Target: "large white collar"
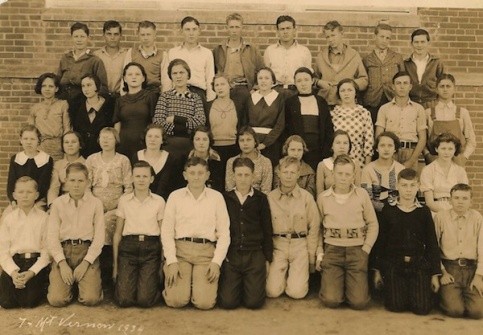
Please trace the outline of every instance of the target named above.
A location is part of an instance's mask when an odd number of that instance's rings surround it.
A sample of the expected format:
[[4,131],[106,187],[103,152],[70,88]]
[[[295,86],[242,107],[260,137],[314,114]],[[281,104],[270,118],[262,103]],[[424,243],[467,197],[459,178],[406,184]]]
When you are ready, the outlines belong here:
[[251,96],[253,104],[257,104],[263,97],[268,106],[272,106],[271,105],[278,96],[279,94],[277,91],[273,90],[270,93],[264,96],[259,93],[259,91],[255,91]]
[[[35,156],[33,158],[38,168],[42,167],[43,166],[49,162],[49,160],[50,156],[46,153],[42,151],[38,151],[40,152]],[[30,158],[24,153],[26,152],[22,151],[18,153],[17,153],[15,157],[15,162],[20,165],[24,165],[27,161]]]

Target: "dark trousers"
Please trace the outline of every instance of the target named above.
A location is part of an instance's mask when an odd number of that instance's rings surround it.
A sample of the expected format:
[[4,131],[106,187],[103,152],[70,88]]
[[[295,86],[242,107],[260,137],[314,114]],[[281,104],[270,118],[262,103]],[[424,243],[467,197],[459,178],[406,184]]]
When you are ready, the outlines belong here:
[[218,299],[219,303],[222,308],[231,309],[238,307],[243,303],[245,307],[253,309],[259,308],[264,304],[266,295],[265,289],[266,281],[266,259],[261,249],[259,250],[230,250],[225,260],[222,265],[218,294]]
[[115,300],[120,307],[127,307],[135,305],[143,307],[148,307],[152,306],[159,301],[160,295],[160,291],[159,287],[160,279],[159,275],[161,264],[161,246],[159,237],[151,238],[145,241],[141,241],[131,238],[123,237],[119,245],[118,266],[118,271],[115,289]]
[[[38,306],[45,298],[47,293],[48,279],[48,275],[49,271],[47,267],[43,269],[35,276],[26,283],[25,288],[21,289],[15,288],[12,278],[4,271],[0,274],[0,306],[6,309],[19,307],[24,308],[30,308]],[[37,258],[23,259],[16,255],[12,256],[14,261],[20,269],[19,272],[27,271],[37,260]]]
[[102,249],[101,253],[99,257],[101,276],[102,284],[102,288],[107,290],[112,289],[113,284],[112,280],[113,264],[113,249],[112,245],[104,245]]
[[382,273],[384,282],[384,302],[386,309],[395,312],[400,312],[409,310],[418,315],[425,315],[429,313],[433,306],[433,299],[431,287],[431,276],[428,270],[420,264],[416,263],[411,263],[407,264],[396,262],[388,262],[385,267]]

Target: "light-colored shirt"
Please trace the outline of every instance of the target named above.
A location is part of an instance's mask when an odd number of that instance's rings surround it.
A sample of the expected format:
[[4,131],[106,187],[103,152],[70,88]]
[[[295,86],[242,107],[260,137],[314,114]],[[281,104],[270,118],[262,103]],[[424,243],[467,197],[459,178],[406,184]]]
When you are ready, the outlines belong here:
[[0,228],[0,265],[10,277],[15,270],[20,270],[12,258],[16,253],[40,253],[40,257],[36,261],[29,269],[31,271],[37,274],[50,263],[46,242],[47,222],[48,216],[45,212],[34,206],[27,214],[21,209],[17,208],[5,216],[4,220]]
[[320,228],[320,218],[316,203],[312,195],[307,191],[295,185],[294,189],[290,192],[286,194],[282,193],[279,187],[270,192],[267,197],[269,202],[273,229],[273,234],[299,233],[303,233],[307,234],[307,245],[310,263],[315,263],[315,254],[318,243]]
[[421,183],[420,188],[421,192],[432,191],[435,199],[450,197],[450,191],[453,186],[459,183],[463,183],[468,184],[468,178],[464,168],[452,162],[447,175],[441,167],[437,160],[423,167],[420,178]]
[[142,201],[135,196],[134,192],[121,196],[116,213],[117,216],[125,220],[122,235],[139,235],[160,236],[160,229],[158,221],[162,220],[164,215],[165,203],[164,199],[159,195],[149,192],[149,195],[144,199]]
[[230,222],[225,202],[221,193],[206,187],[196,200],[187,186],[171,193],[167,202],[161,232],[162,245],[167,265],[177,262],[175,240],[186,237],[197,238],[204,238],[217,243],[212,261],[220,266],[225,258],[230,242],[229,226]]
[[67,101],[55,99],[51,102],[44,101],[35,104],[31,107],[31,111],[27,122],[32,125],[35,125],[42,135],[42,140],[61,137],[62,135],[71,130],[71,126],[68,111],[69,107]]
[[418,142],[418,132],[427,129],[425,109],[421,105],[410,100],[408,100],[406,105],[402,107],[397,105],[394,98],[392,101],[382,106],[379,110],[377,117],[376,126],[381,127],[386,131],[390,131],[395,133],[401,141]]
[[[460,108],[460,116],[458,120],[463,135],[466,141],[464,148],[463,155],[468,159],[474,151],[476,147],[476,137],[471,119],[468,110],[464,108]],[[441,121],[446,121],[455,120],[456,116],[457,106],[453,102],[445,103],[439,101],[435,107],[435,112],[436,120]],[[431,117],[431,109],[426,109],[426,115],[428,126],[428,133],[431,134],[432,129],[433,125],[433,121]]]
[[107,51],[105,46],[93,52],[93,54],[100,58],[103,62],[107,75],[108,85],[108,89],[110,93],[115,93],[120,92],[122,75],[125,63],[125,59],[128,49],[124,48],[120,48],[116,54],[110,55]]
[[254,190],[252,186],[247,194],[243,195],[235,188],[234,191],[241,205],[243,205],[247,198],[253,196],[254,192]]
[[191,71],[191,76],[187,83],[207,91],[206,92],[208,101],[215,99],[216,95],[211,87],[211,83],[215,74],[214,61],[212,52],[199,44],[196,47],[189,49],[182,44],[167,51],[167,52],[163,59],[161,74],[162,73],[161,79],[163,92],[167,91],[173,88],[172,82],[168,75],[168,66],[171,61],[178,58],[187,62]]
[[323,242],[331,245],[344,247],[355,246],[361,246],[364,251],[369,254],[377,238],[379,227],[376,215],[368,193],[360,187],[352,186],[349,196],[344,202],[337,198],[333,186],[319,195],[317,201],[323,224],[322,238],[320,239],[317,254],[323,254]]
[[47,204],[51,204],[59,195],[67,192],[68,191],[65,187],[66,177],[66,171],[69,164],[76,162],[85,163],[85,159],[80,155],[74,162],[70,162],[65,158],[62,159],[55,162],[53,168],[51,181],[47,196]]
[[48,224],[48,232],[47,243],[49,251],[54,260],[58,263],[67,258],[64,254],[61,242],[67,240],[74,240],[78,239],[91,241],[89,248],[84,260],[92,264],[101,253],[105,238],[105,227],[103,206],[101,201],[95,197],[90,192],[86,192],[82,198],[77,201],[77,206],[69,194],[65,194],[56,199],[52,204]]
[[417,75],[419,83],[423,82],[422,81],[422,78],[427,66],[429,59],[429,54],[427,54],[425,58],[421,59],[416,59],[413,57],[412,56],[412,60],[416,66],[417,71]]
[[443,211],[438,212],[434,218],[436,232],[441,251],[442,259],[455,260],[459,258],[463,258],[477,260],[477,267],[476,274],[483,275],[483,228],[482,230],[483,219],[482,215],[474,209],[470,209],[460,217],[453,209]]
[[294,84],[294,72],[300,67],[306,67],[312,70],[312,56],[308,48],[300,44],[296,40],[288,49],[286,48],[278,42],[267,47],[264,54],[264,59],[265,65],[271,68],[274,72],[278,83],[285,84]]

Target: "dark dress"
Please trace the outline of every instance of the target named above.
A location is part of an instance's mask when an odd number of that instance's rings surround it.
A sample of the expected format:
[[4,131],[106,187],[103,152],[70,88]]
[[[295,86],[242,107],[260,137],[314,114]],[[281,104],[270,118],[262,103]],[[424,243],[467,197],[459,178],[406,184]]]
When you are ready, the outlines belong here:
[[307,97],[312,95],[300,95],[293,96],[286,100],[285,105],[285,128],[287,137],[293,135],[298,135],[302,137],[307,144],[308,152],[305,152],[304,159],[315,171],[317,168],[317,164],[325,158],[330,157],[330,150],[333,138],[334,129],[328,105],[322,97],[315,95],[318,109],[318,116],[312,115],[302,115],[300,97]]
[[78,106],[77,110],[73,110],[73,108],[69,108],[69,113],[73,129],[80,134],[83,141],[83,146],[80,151],[81,155],[85,158],[94,153],[101,151],[98,139],[100,131],[105,127],[113,127],[112,117],[113,119],[114,100],[111,98],[106,98],[105,102],[97,112],[93,122],[90,121],[86,107],[86,98],[84,97],[76,104],[73,106]]
[[[171,192],[183,186],[181,182],[182,178],[182,167],[179,162],[173,155],[163,150],[163,154],[157,163],[152,166],[155,172],[154,181],[151,183],[150,188],[151,192],[160,195],[166,202]],[[145,150],[139,150],[132,158],[132,164],[145,159]]]
[[113,119],[114,124],[121,122],[120,139],[120,144],[117,150],[120,153],[128,157],[132,157],[135,153],[143,148],[143,137],[145,129],[152,121],[156,104],[156,99],[157,95],[154,93],[143,89],[139,92],[134,94],[127,94],[117,99],[115,105]]
[[33,158],[28,158],[23,151],[11,157],[8,174],[7,187],[7,196],[10,202],[14,201],[13,194],[17,179],[23,176],[28,176],[35,180],[38,184],[39,198],[36,200],[46,199],[47,194],[50,184],[53,167],[53,159],[49,155],[42,151],[41,151]]

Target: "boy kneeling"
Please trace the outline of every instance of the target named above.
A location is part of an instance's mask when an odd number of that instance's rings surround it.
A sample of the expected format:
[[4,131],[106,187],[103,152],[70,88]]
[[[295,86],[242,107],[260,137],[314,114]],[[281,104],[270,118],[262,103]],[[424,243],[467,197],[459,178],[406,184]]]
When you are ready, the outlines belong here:
[[162,197],[151,192],[149,188],[154,179],[154,171],[147,161],[139,161],[133,165],[132,170],[134,191],[124,195],[120,198],[116,214],[118,218],[113,243],[114,259],[113,278],[116,283],[115,288],[115,300],[119,306],[126,307],[137,305],[143,307],[153,306],[160,298],[159,284],[160,280],[159,274],[161,265],[161,250],[160,229],[164,213],[165,202]]
[[72,286],[77,282],[78,288],[78,301],[83,304],[92,306],[97,304],[103,299],[99,262],[98,258],[104,245],[105,231],[103,205],[101,201],[86,190],[89,183],[88,178],[88,170],[82,163],[74,162],[67,167],[66,174],[66,186],[69,192],[55,199],[51,206],[51,210],[48,225],[48,249],[55,262],[52,267],[49,277],[50,283],[47,298],[51,306],[62,307],[71,302],[73,298]]
[[369,255],[378,235],[378,221],[370,198],[365,189],[353,185],[355,166],[354,161],[347,155],[339,155],[334,162],[334,186],[318,195],[317,202],[323,222],[323,244],[319,243],[317,258],[317,270],[322,271],[320,298],[325,305],[330,308],[335,308],[345,301],[354,309],[365,309],[370,299],[368,285],[368,261]]
[[477,210],[470,209],[472,197],[472,188],[466,184],[456,184],[450,191],[451,196],[450,201],[453,209],[438,212],[434,219],[437,236],[441,250],[442,272],[440,294],[441,298],[440,306],[447,315],[454,317],[467,316],[474,319],[483,319],[483,217]]
[[399,196],[396,202],[384,207],[381,213],[380,229],[378,238],[374,249],[375,257],[374,265],[375,271],[374,282],[376,289],[383,286],[385,308],[394,312],[400,312],[409,310],[416,314],[425,315],[431,311],[433,298],[432,291],[437,292],[439,288],[439,277],[441,273],[439,252],[432,215],[428,207],[422,205],[417,201],[416,195],[420,186],[416,171],[409,169],[404,169],[398,174],[397,185]]
[[0,306],[6,309],[20,307],[25,308],[38,306],[45,298],[48,272],[47,267],[50,262],[45,242],[48,215],[43,211],[34,205],[39,195],[37,182],[28,176],[23,176],[16,181],[13,196],[17,203],[17,208],[7,214],[0,228],[0,264],[3,269],[0,278]]

